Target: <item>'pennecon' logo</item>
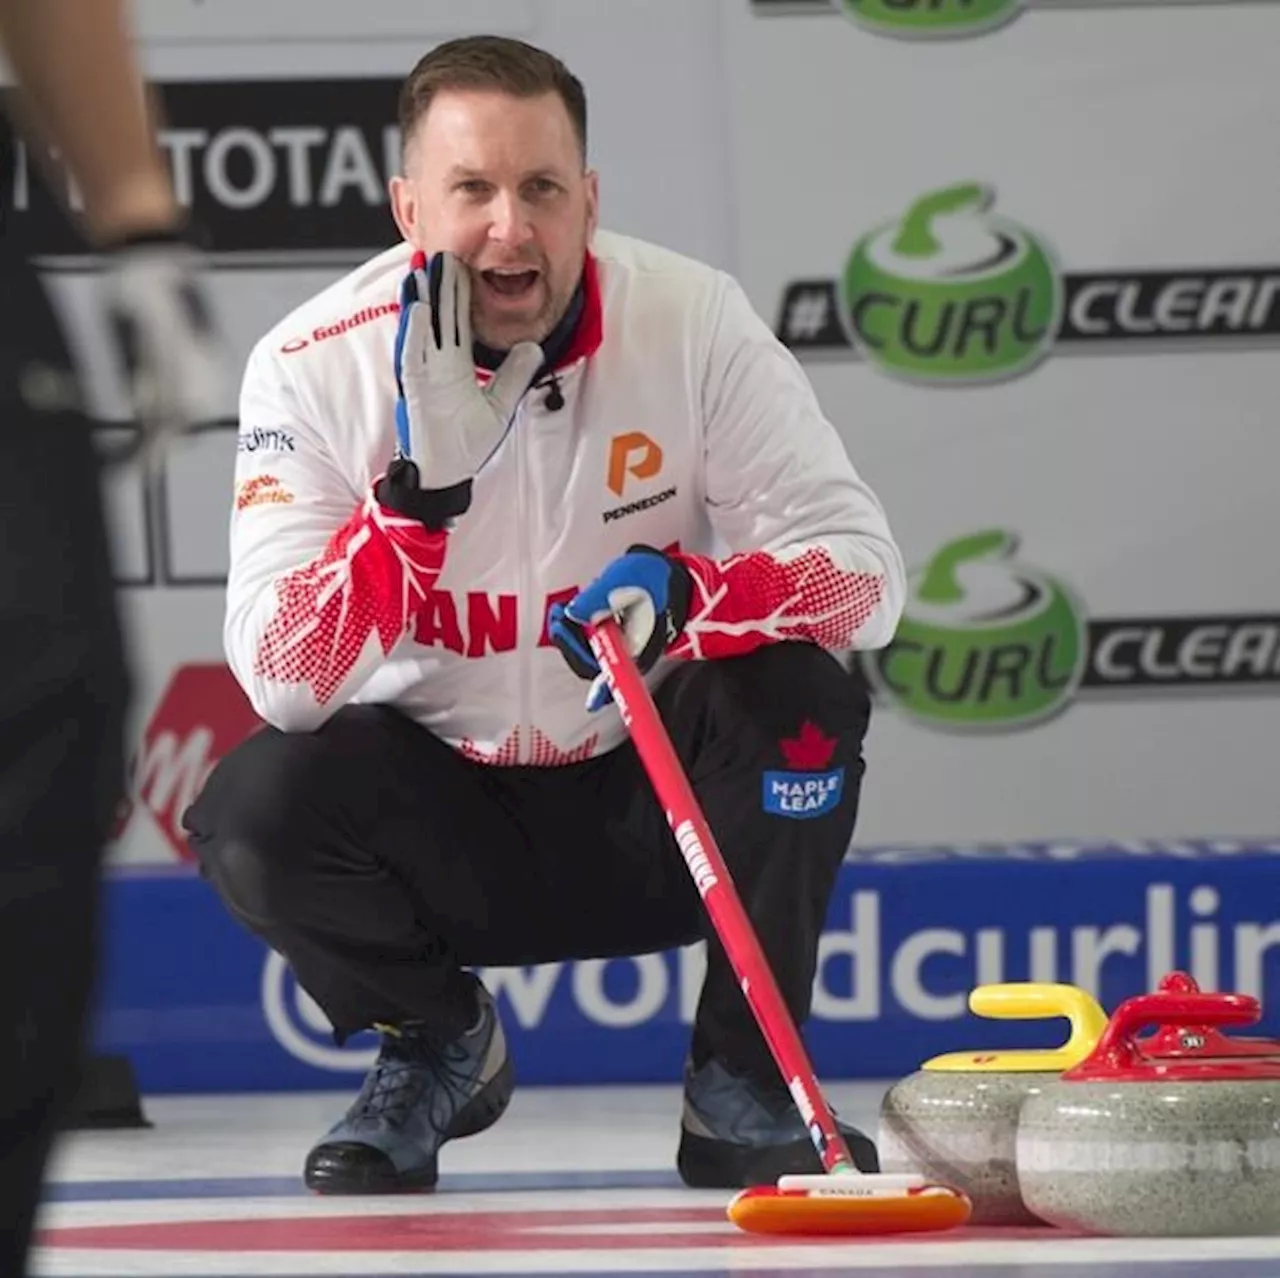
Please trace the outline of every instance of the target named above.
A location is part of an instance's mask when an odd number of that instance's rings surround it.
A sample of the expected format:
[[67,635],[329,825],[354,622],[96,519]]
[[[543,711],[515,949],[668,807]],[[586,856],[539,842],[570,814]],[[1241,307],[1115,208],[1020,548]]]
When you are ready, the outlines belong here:
[[840,313],[857,352],[887,373],[913,380],[942,382],[999,380],[1024,372],[1047,353],[1058,325],[1062,296],[1061,281],[1049,249],[1023,226],[993,213],[994,191],[978,184],[964,183],[921,196],[902,217],[872,230],[855,244],[838,285]]
[[1120,351],[1125,354],[1186,348],[1245,350],[1280,341],[1280,266],[1230,266],[1084,271],[1062,269],[1046,237],[995,211],[995,190],[978,182],[963,182],[920,194],[900,214],[857,238],[838,277],[799,279],[785,285],[776,328],[779,339],[800,357],[857,358],[894,377],[933,387],[993,383],[1026,373],[1047,355]]
[[911,574],[904,615],[890,647],[864,655],[867,672],[880,693],[903,712],[937,727],[1010,729],[1037,723],[1065,708],[1082,677],[1086,648],[1084,612],[1063,583],[1016,560],[1017,539],[1005,530],[988,530],[956,539],[941,548],[923,568]]
[[836,6],[858,25],[880,34],[907,37],[940,37],[979,34],[1003,25],[1017,15],[1023,7],[1023,0],[836,0]]
[[1010,731],[1043,723],[1079,700],[1114,700],[1156,696],[1280,692],[1280,614],[1187,615],[1090,618],[1076,593],[1060,579],[1022,560],[1014,533],[997,528],[962,535],[944,545],[908,577],[908,597],[894,639],[885,649],[863,652],[859,657],[877,699],[927,728],[962,732]]

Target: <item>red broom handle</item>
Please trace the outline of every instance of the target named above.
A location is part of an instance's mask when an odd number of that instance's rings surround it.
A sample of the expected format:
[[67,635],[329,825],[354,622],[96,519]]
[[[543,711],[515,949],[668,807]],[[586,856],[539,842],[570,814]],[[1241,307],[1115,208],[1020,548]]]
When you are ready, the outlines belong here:
[[826,1172],[856,1171],[849,1151],[817,1083],[808,1055],[768,964],[721,853],[686,776],[647,687],[637,669],[617,622],[609,618],[587,629],[589,640],[685,861],[761,1031],[802,1116]]

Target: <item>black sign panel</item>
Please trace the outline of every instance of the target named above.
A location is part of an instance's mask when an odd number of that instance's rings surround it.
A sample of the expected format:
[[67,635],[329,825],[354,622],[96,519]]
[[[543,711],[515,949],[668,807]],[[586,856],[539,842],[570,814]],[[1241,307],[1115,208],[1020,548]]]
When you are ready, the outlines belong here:
[[1089,623],[1089,659],[1080,685],[1082,692],[1096,693],[1180,689],[1196,690],[1259,689],[1280,685],[1280,614],[1241,614],[1094,620]]
[[[366,253],[394,244],[399,238],[388,207],[386,183],[399,166],[399,132],[396,120],[398,78],[252,81],[188,81],[154,86],[162,104],[164,126],[158,135],[179,197],[214,254],[288,255],[340,251]],[[6,231],[28,252],[45,257],[84,253],[84,245],[60,211],[60,198],[77,198],[55,162],[50,177],[24,143],[8,135],[0,144]]]

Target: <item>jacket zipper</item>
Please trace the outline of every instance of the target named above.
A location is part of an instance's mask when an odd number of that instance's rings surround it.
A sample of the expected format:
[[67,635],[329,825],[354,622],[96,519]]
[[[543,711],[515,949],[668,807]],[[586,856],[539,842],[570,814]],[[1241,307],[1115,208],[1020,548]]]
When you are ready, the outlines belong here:
[[537,619],[538,628],[529,638],[529,620],[534,616],[534,602],[531,598],[528,554],[526,485],[527,481],[524,441],[526,408],[522,403],[517,409],[517,419],[513,428],[517,469],[517,516],[515,528],[518,547],[518,592],[517,615],[521,633],[518,637],[519,720],[517,727],[517,763],[528,763],[532,757],[532,719],[531,699],[533,647],[537,644],[542,618]]

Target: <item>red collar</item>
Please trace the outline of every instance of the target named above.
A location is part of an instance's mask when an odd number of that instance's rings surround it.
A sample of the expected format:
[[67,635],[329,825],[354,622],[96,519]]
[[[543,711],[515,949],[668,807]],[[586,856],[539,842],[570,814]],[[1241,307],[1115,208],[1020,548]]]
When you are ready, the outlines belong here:
[[566,349],[553,366],[558,371],[579,360],[587,358],[596,353],[603,341],[603,309],[597,261],[588,249],[584,259],[582,279],[583,291],[583,308],[572,339]]

